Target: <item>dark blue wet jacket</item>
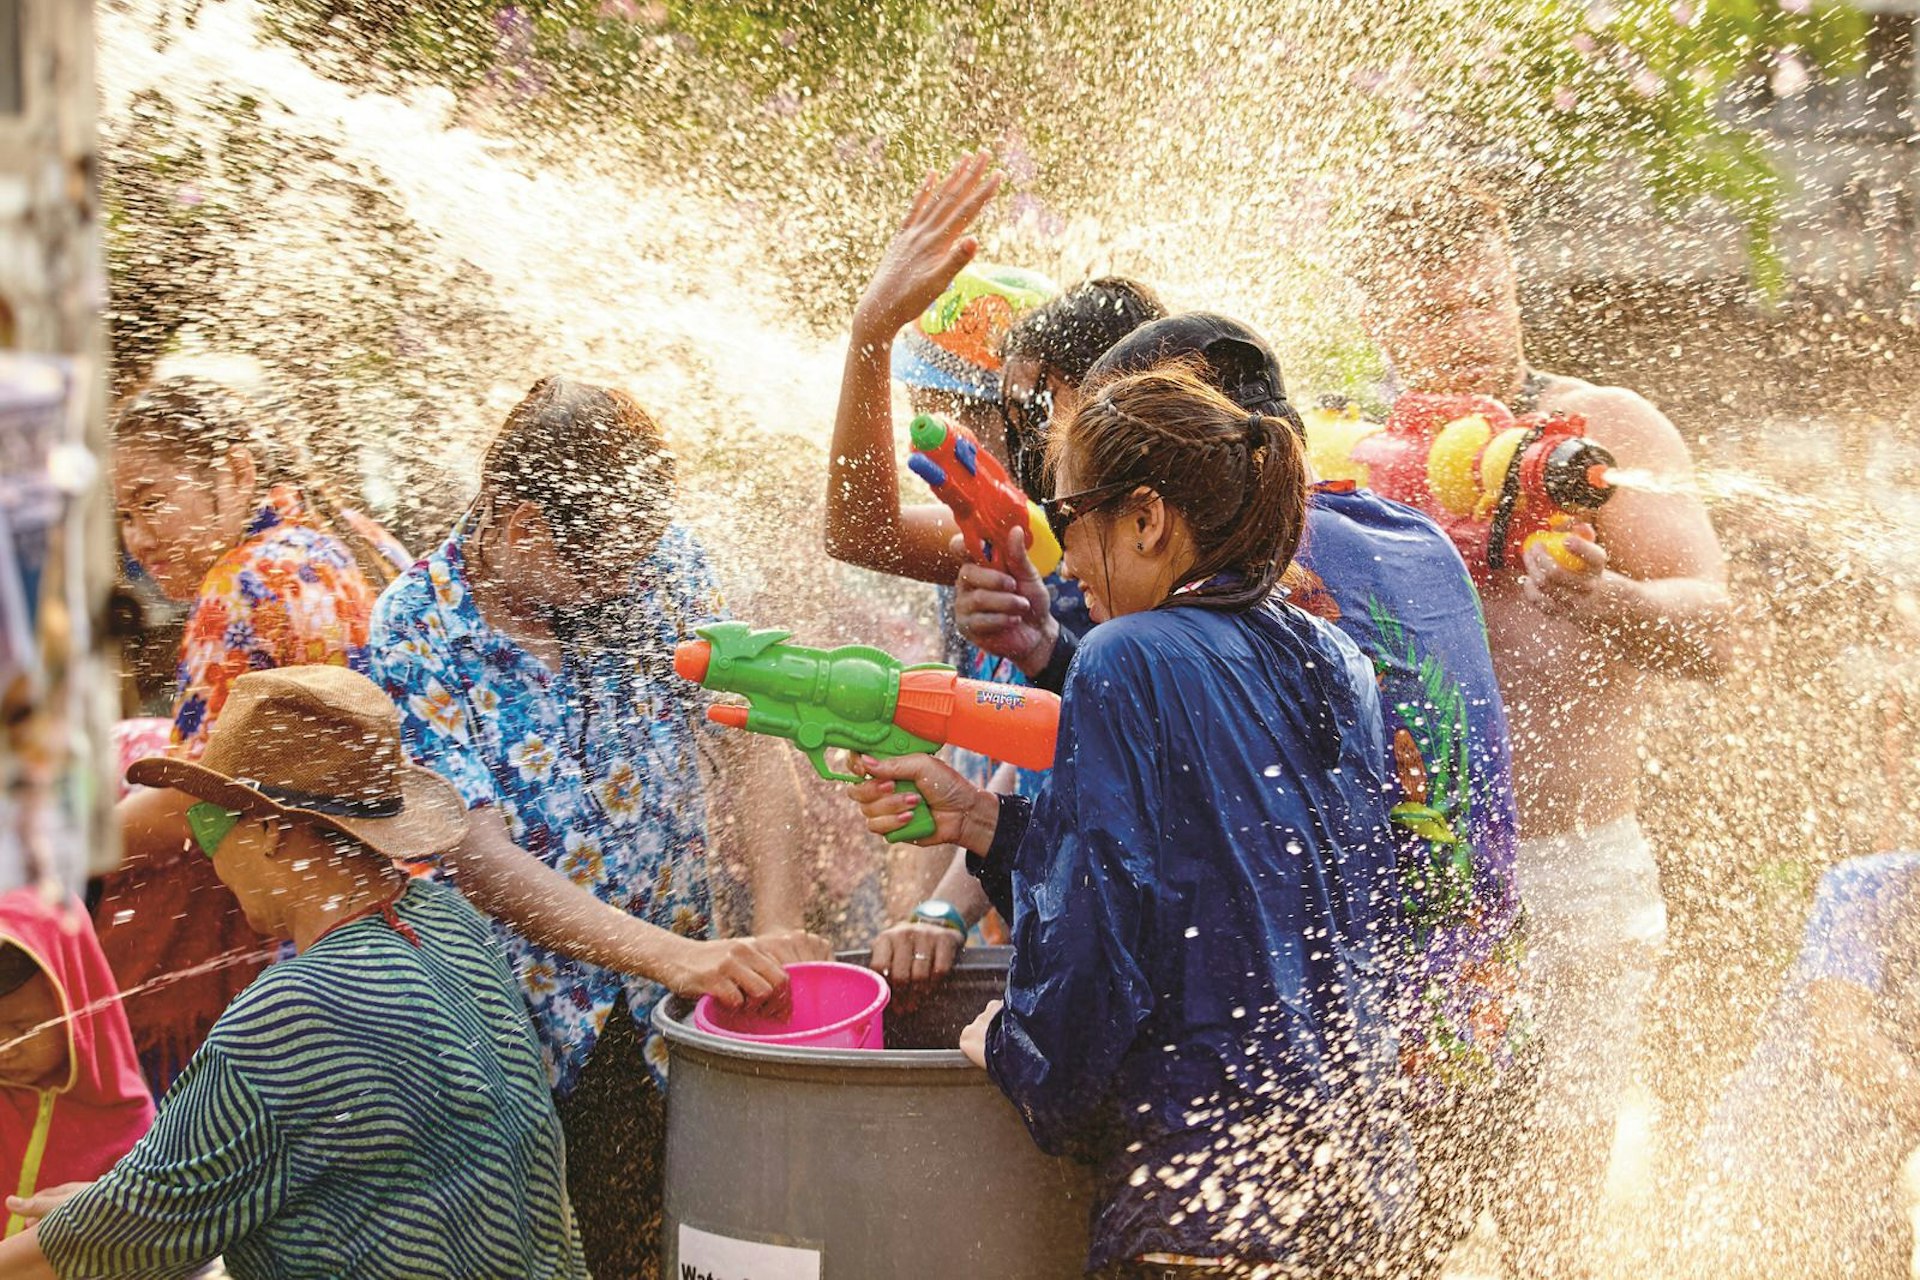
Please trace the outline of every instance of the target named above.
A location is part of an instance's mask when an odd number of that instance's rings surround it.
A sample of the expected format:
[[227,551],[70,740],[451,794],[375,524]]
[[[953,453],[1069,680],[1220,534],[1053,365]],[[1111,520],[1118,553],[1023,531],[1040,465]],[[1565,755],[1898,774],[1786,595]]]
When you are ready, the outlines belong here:
[[994,848],[976,866],[990,890],[1011,891],[1014,955],[1005,1008],[987,1034],[987,1067],[1044,1149],[1090,1161],[1097,1179],[1089,1269],[1150,1252],[1295,1261],[1322,1271],[1375,1253],[1410,1176],[1401,1126],[1383,1088],[1395,1069],[1378,954],[1399,943],[1380,704],[1367,660],[1335,629],[1286,604],[1241,613],[1174,607],[1112,620],[1086,636],[1066,678],[1057,764],[1034,807],[1006,799]]

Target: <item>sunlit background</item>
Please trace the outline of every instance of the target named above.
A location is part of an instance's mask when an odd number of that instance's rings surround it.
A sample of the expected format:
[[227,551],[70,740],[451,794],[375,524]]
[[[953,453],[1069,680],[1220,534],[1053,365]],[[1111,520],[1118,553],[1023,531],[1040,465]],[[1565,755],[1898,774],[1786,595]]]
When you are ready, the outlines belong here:
[[[1620,1277],[1653,1274],[1696,1127],[1743,1054],[1793,952],[1818,871],[1843,856],[1920,845],[1920,475],[1915,30],[1920,4],[1804,0],[1160,3],[717,3],[280,0],[105,0],[94,11],[112,387],[122,393],[159,371],[207,371],[251,389],[416,552],[437,542],[471,494],[477,448],[534,379],[553,370],[628,387],[664,422],[683,461],[682,507],[713,547],[736,614],[822,642],[858,640],[932,656],[929,593],[827,560],[818,515],[845,326],[865,275],[923,171],[974,145],[992,146],[1011,181],[982,226],[983,257],[1042,270],[1062,284],[1106,272],[1148,280],[1172,303],[1240,314],[1270,335],[1296,392],[1381,404],[1394,387],[1337,269],[1358,201],[1386,183],[1469,173],[1509,202],[1523,254],[1529,352],[1535,365],[1637,388],[1666,411],[1692,446],[1733,576],[1747,642],[1734,677],[1664,689],[1646,741],[1642,816],[1661,858],[1673,933],[1634,1108],[1622,1118],[1606,1256]],[[822,786],[798,849],[817,869],[812,922],[852,945],[887,918],[884,853]],[[148,598],[121,710],[165,711],[179,618]],[[0,237],[0,298],[42,269],[28,239]],[[19,109],[20,70],[0,67],[0,114]],[[1477,1240],[1458,1273],[1491,1274],[1492,1254]],[[27,205],[0,188],[0,218],[24,219]]]

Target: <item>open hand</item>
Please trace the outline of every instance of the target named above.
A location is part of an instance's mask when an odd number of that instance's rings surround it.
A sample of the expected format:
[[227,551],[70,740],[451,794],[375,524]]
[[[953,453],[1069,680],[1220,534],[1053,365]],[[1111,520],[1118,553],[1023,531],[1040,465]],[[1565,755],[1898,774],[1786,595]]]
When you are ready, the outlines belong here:
[[[1001,547],[1005,572],[967,560],[956,577],[953,608],[956,627],[964,639],[983,651],[1012,660],[1030,678],[1043,670],[1051,657],[1060,629],[1052,614],[1050,593],[1027,553],[1027,530],[1016,528],[1010,531]],[[964,538],[956,536],[952,547],[959,556],[965,557]]]
[[929,172],[899,231],[887,247],[855,312],[855,334],[875,343],[891,342],[892,335],[933,303],[977,252],[978,240],[967,231],[999,188],[1004,176],[992,167],[992,154],[984,149],[962,158],[949,173]]

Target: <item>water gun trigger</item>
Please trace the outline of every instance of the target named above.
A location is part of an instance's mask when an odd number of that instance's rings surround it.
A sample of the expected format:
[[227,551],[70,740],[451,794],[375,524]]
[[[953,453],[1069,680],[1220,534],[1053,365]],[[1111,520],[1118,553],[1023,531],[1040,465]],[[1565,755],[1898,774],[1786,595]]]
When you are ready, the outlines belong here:
[[862,781],[862,777],[849,773],[836,771],[826,762],[826,747],[801,749],[815,769],[818,776],[826,780],[853,783]]

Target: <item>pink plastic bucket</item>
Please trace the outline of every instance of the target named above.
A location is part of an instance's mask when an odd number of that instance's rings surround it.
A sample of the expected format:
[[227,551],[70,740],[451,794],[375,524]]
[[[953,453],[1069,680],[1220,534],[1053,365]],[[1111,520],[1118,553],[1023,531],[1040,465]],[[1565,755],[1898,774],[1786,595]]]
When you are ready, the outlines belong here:
[[844,1049],[881,1049],[885,1048],[883,1013],[892,993],[885,979],[871,970],[851,964],[821,961],[787,965],[792,1008],[787,1018],[776,1018],[722,1007],[705,995],[695,1005],[692,1022],[701,1031],[738,1040],[773,1045]]

